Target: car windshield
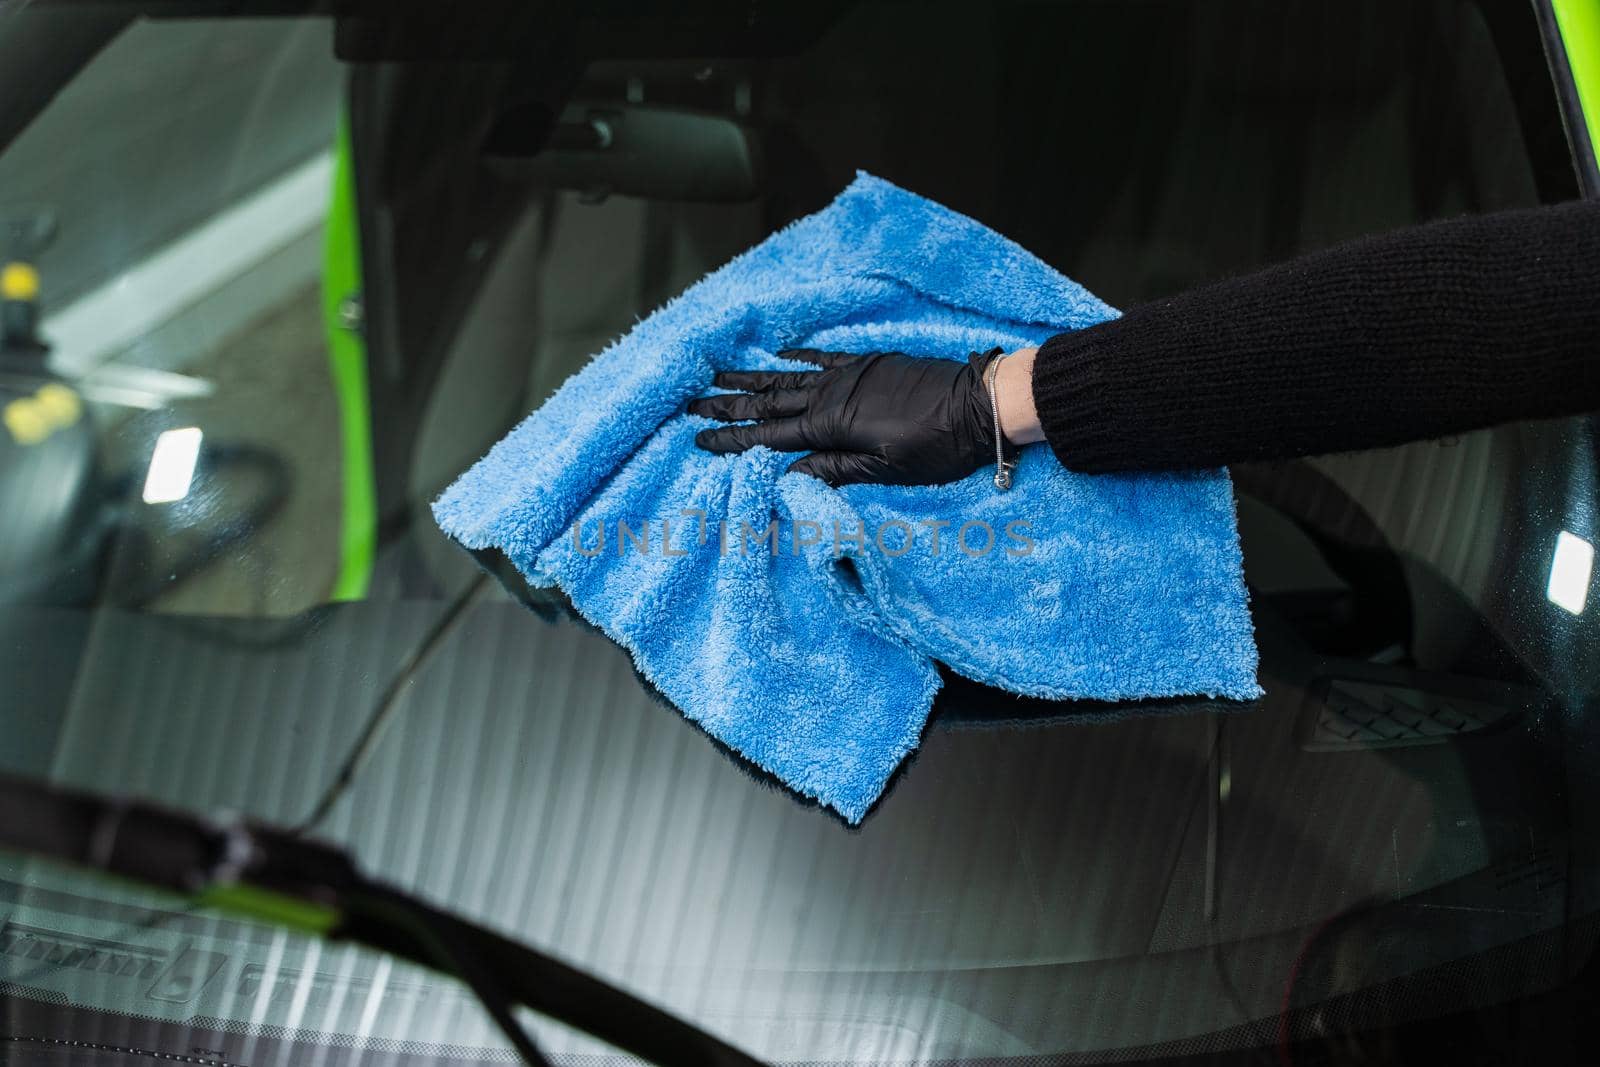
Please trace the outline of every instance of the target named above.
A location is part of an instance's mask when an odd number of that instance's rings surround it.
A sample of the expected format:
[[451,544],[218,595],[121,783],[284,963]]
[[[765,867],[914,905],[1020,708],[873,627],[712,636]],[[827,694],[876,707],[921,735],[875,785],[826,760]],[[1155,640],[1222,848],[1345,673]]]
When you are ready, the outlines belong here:
[[[1580,188],[1546,5],[1159,3],[749,6],[693,19],[618,13],[544,21],[497,4],[432,18],[185,17],[180,3],[138,19],[113,6],[40,6],[0,24],[0,257],[37,266],[39,335],[50,351],[0,358],[0,731],[0,771],[217,816],[234,812],[338,842],[372,876],[603,977],[762,1059],[790,1063],[1121,1061],[1323,1043],[1373,1061],[1396,1055],[1397,1028],[1549,993],[1580,970],[1593,943],[1597,635],[1588,593],[1597,496],[1595,440],[1586,418],[1519,423],[1414,445],[1232,469],[1265,697],[1250,705],[1160,701],[1128,707],[1021,699],[949,676],[915,756],[858,829],[798,799],[685,721],[562,598],[446,541],[428,503],[593,354],[709,270],[829,200],[863,169],[981,220],[1121,309],[1353,237],[1427,220],[1570,199]],[[453,980],[384,955],[0,852],[0,1036],[28,1062],[505,1063],[513,1054],[476,999]],[[547,1020],[530,1024],[556,1062],[613,1062],[605,1047]],[[1513,1012],[1496,1041],[1532,1040]]]

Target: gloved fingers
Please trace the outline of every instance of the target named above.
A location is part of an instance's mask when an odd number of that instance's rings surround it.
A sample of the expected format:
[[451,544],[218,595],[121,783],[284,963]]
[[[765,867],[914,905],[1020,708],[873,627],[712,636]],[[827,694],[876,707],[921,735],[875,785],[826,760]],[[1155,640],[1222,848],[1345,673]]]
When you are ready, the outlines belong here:
[[691,414],[708,417],[722,421],[738,421],[774,418],[797,415],[805,411],[811,394],[806,390],[785,388],[766,392],[721,394],[698,398],[690,402],[687,409]]
[[793,372],[787,371],[725,371],[715,374],[713,381],[717,387],[751,392],[763,392],[779,389],[802,389],[810,385],[820,376],[820,372],[812,371]]
[[702,430],[695,435],[696,444],[703,449],[719,453],[738,453],[759,445],[781,451],[801,451],[813,447],[804,432],[801,418],[790,417],[755,423]]
[[793,348],[777,351],[776,356],[814,364],[825,369],[839,367],[863,358],[860,354],[805,348]]
[[839,451],[822,451],[812,453],[797,460],[789,466],[788,470],[817,477],[833,487],[855,483],[883,483],[891,480],[888,462],[882,457],[866,453]]

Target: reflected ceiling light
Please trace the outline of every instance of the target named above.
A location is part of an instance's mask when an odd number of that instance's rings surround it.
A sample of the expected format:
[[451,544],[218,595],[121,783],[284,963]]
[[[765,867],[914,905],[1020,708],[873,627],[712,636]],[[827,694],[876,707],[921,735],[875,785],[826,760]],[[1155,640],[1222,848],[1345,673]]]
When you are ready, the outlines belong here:
[[1585,607],[1593,567],[1594,547],[1589,541],[1563,529],[1558,536],[1547,588],[1547,598],[1553,603],[1574,615],[1581,614]]
[[203,435],[202,430],[195,426],[161,432],[156,441],[143,491],[143,500],[147,503],[166,503],[183,499],[190,489]]

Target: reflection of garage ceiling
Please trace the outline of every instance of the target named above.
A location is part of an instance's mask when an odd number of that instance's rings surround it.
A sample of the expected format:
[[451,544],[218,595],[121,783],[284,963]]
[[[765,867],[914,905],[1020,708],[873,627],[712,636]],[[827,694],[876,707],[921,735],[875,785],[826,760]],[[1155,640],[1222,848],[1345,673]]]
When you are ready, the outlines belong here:
[[229,206],[142,261],[124,264],[120,272],[71,303],[48,313],[41,330],[52,344],[51,363],[62,374],[78,376],[121,355],[138,366],[170,371],[183,368],[218,338],[225,337],[318,277],[320,265],[319,235],[332,178],[332,153],[322,151],[237,203]]
[[[750,779],[672,710],[659,706],[634,678],[625,653],[585,627],[546,624],[516,604],[478,604],[411,688],[374,757],[324,830],[353,849],[367,870],[580,963],[752,1045],[793,1054],[798,1035],[767,1030],[787,995],[808,1000],[818,1016],[907,1024],[940,1053],[994,1049],[959,1013],[1000,996],[1016,1011],[993,1037],[1093,1049],[1149,1026],[1158,1001],[1168,1037],[1201,1032],[1225,1016],[1206,943],[1264,937],[1253,963],[1235,974],[1252,1014],[1271,1016],[1302,927],[1369,895],[1418,890],[1456,872],[1429,863],[1439,796],[1372,753],[1325,757],[1298,752],[1294,703],[1227,718],[1232,770],[1222,851],[1208,864],[1206,802],[1213,719],[1199,714],[1103,724],[930,730],[915,761],[859,832]],[[372,700],[443,605],[400,602],[342,606],[299,642],[276,647],[234,645],[179,620],[103,614],[91,641],[53,773],[58,780],[137,793],[202,811],[242,810],[284,823],[303,818],[355,734]],[[1096,1003],[1078,983],[1130,982],[1117,1010]],[[1204,920],[1210,865],[1218,882],[1220,911]],[[1352,795],[1382,817],[1347,818]]]
[[315,20],[185,20],[136,23],[111,42],[0,156],[0,211],[50,211],[59,223],[55,242],[40,256],[45,335],[56,344],[56,366],[73,377],[116,356],[119,370],[102,370],[88,385],[106,399],[148,407],[167,397],[204,392],[193,384],[126,368],[175,370],[315,278],[321,253],[315,236],[325,205],[342,76],[332,53],[329,25]]

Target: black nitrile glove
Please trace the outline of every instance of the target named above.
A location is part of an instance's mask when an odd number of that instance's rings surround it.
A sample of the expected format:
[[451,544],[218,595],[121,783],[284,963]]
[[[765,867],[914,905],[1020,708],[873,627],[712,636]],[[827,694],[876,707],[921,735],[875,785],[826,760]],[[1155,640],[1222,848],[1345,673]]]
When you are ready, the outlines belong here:
[[777,355],[819,365],[820,371],[790,372],[730,371],[716,374],[715,385],[744,392],[698,398],[687,406],[691,413],[725,421],[759,420],[752,424],[704,430],[695,436],[699,447],[718,453],[741,452],[759,444],[780,451],[811,451],[788,468],[817,477],[834,486],[850,483],[937,484],[958,480],[995,460],[994,416],[982,375],[1002,348],[972,355],[966,362],[916,357],[897,352],[862,355],[806,349],[784,350]]

